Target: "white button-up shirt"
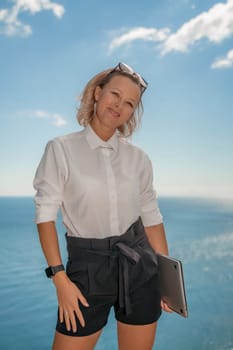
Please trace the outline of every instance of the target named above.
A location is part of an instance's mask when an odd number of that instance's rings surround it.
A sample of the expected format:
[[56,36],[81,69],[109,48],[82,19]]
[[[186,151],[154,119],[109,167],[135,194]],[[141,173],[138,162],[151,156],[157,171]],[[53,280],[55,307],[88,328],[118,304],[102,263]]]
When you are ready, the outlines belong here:
[[89,125],[81,131],[56,138],[48,143],[36,173],[34,181],[36,210],[36,223],[56,221],[57,213],[60,208],[61,210],[64,224],[68,235],[89,238],[103,238],[124,233],[140,216],[145,227],[162,223],[162,217],[157,203],[156,194],[153,188],[153,174],[151,162],[144,151],[122,138],[116,133],[106,142],[99,138]]

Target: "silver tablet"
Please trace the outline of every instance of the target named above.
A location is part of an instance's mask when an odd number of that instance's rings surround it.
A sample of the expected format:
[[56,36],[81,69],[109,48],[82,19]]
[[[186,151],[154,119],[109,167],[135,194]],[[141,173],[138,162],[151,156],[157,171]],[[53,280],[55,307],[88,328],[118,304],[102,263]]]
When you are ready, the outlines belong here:
[[166,302],[171,309],[179,314],[184,317],[188,317],[188,312],[184,281],[183,271],[182,266],[182,262],[169,256],[163,255],[157,253],[158,262],[159,270],[159,279],[161,294],[162,299]]

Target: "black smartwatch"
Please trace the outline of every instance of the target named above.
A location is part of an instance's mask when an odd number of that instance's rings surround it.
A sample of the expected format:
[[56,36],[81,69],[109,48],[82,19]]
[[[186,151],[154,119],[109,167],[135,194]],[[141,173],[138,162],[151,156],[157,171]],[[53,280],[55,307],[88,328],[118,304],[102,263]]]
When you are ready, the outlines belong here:
[[56,273],[60,271],[64,271],[64,267],[61,263],[61,265],[54,266],[50,266],[45,269],[46,276],[49,278],[53,277]]

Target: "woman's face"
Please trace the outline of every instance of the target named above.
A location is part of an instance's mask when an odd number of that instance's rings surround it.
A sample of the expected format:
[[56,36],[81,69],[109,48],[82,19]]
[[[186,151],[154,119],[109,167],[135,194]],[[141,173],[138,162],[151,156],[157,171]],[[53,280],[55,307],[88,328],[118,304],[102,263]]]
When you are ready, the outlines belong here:
[[114,76],[103,88],[97,87],[95,92],[96,108],[96,113],[92,122],[92,126],[100,128],[104,128],[107,132],[107,128],[113,134],[118,127],[126,123],[130,119],[134,112],[140,100],[141,92],[139,86],[135,83],[129,78],[125,76]]

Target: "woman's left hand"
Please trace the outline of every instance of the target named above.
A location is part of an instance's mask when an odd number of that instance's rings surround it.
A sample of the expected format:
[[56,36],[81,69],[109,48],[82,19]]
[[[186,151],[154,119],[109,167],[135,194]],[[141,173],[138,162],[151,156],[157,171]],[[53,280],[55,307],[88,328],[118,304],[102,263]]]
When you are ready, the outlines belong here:
[[173,311],[167,304],[165,301],[161,300],[161,307],[163,311],[167,312],[172,313]]

